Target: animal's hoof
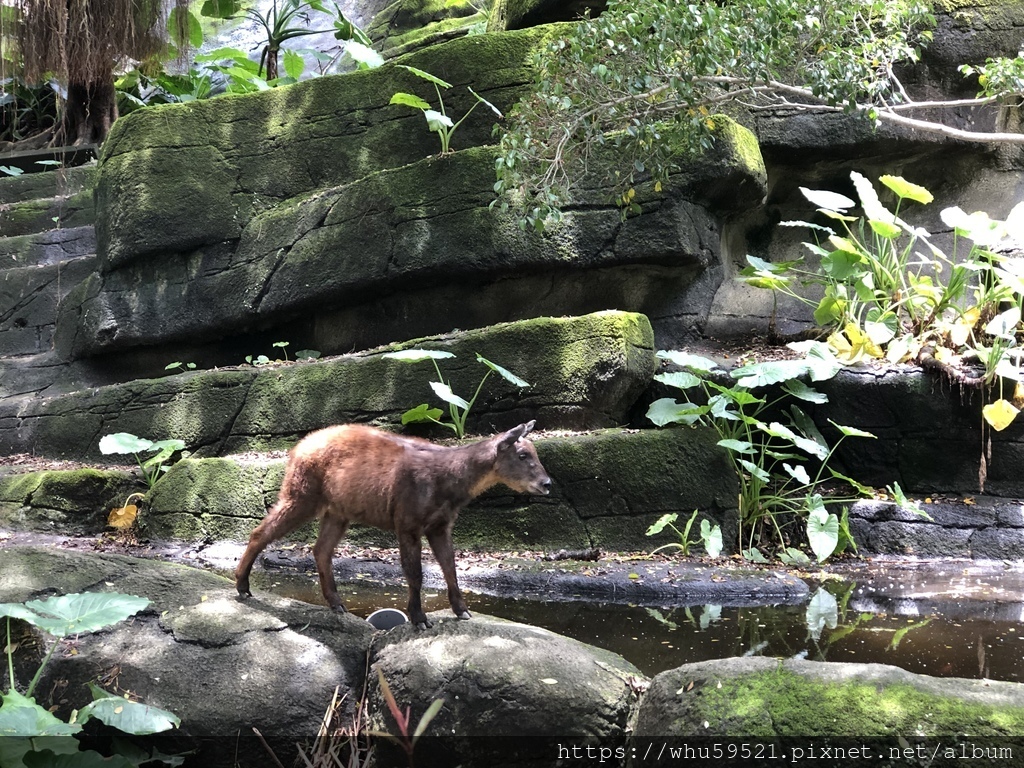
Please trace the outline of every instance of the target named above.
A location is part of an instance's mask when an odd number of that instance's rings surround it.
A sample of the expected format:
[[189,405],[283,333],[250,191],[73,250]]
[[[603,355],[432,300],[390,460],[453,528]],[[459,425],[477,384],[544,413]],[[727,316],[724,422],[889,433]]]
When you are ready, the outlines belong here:
[[252,597],[251,591],[247,590],[239,590],[238,592],[237,599],[240,601],[244,601]]
[[456,615],[459,620],[468,620],[472,618],[470,612],[466,610]]
[[432,627],[434,625],[430,621],[424,618],[420,621],[414,622],[415,628],[422,631]]
[[338,604],[330,606],[331,610],[337,613],[348,613],[346,608],[343,604],[339,603]]

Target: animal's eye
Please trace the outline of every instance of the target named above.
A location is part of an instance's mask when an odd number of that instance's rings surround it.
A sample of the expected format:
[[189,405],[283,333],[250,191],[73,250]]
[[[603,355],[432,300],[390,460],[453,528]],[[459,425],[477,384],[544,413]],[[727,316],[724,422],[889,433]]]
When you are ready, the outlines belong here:
[[527,460],[530,456],[526,453],[519,453],[518,456],[520,460]]

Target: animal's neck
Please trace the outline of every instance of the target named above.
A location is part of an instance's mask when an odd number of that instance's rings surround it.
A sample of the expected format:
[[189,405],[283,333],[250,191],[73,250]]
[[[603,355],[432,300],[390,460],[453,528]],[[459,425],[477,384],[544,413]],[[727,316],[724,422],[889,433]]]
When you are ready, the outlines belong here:
[[495,458],[493,444],[488,440],[466,446],[453,449],[451,458],[452,466],[448,476],[454,483],[453,489],[460,498],[462,504],[468,503],[485,491],[499,482],[494,466]]

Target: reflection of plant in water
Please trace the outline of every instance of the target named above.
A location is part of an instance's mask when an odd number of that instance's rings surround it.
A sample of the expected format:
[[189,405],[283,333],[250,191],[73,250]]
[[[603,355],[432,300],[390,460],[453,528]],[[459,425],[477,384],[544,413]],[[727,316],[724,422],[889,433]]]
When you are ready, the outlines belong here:
[[[861,612],[846,618],[849,613],[848,603],[856,587],[856,582],[847,582],[843,584],[838,598],[823,587],[819,587],[808,604],[806,615],[808,638],[813,643],[816,653],[811,657],[807,650],[802,653],[816,660],[824,660],[832,647],[858,630],[864,632],[893,633],[886,650],[895,651],[906,636],[911,632],[926,626],[932,621],[932,616],[919,622],[911,618],[905,627],[895,628],[876,626],[867,626],[870,622],[883,617],[867,612]],[[822,640],[823,630],[827,627],[829,631]]]

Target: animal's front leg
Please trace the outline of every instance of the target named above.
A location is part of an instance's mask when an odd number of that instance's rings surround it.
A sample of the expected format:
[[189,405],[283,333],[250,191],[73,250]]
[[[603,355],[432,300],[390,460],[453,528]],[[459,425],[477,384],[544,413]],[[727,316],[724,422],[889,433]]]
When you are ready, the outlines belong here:
[[447,587],[449,601],[453,611],[459,619],[467,620],[472,618],[458,585],[454,555],[454,548],[450,528],[441,528],[427,533],[428,542],[443,573]]
[[420,532],[413,533],[403,532],[398,533],[401,565],[408,583],[409,599],[407,611],[410,621],[419,629],[425,629],[433,625],[428,620],[422,607],[421,597],[422,581],[421,545]]

